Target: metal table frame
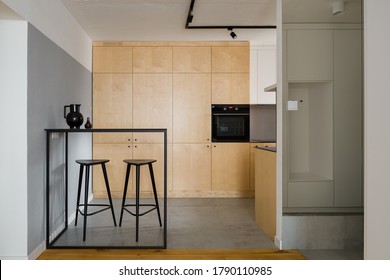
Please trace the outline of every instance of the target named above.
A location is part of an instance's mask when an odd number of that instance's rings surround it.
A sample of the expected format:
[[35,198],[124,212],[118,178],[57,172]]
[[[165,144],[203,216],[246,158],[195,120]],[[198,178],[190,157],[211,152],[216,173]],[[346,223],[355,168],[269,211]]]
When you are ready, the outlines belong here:
[[[46,133],[46,248],[50,249],[54,248],[58,249],[73,248],[84,248],[88,249],[95,248],[117,249],[121,248],[126,249],[167,249],[167,129],[163,128],[149,129],[135,129],[126,128],[124,129],[45,129]],[[163,144],[164,154],[164,198],[163,233],[163,246],[72,246],[74,245],[66,246],[54,246],[55,243],[68,228],[68,152],[68,133],[122,133],[130,132],[147,133],[163,133],[164,140]],[[50,221],[50,142],[52,133],[65,133],[65,145],[64,149],[65,159],[65,171],[64,169],[65,177],[65,192],[64,207],[65,215],[64,228],[50,243],[50,229],[49,225]]]

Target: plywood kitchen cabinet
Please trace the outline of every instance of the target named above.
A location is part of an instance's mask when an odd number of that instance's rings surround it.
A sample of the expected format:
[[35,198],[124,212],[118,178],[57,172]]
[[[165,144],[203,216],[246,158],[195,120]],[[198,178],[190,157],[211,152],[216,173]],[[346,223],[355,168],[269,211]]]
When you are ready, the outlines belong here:
[[[225,196],[241,196],[244,190],[249,194],[249,172],[250,159],[248,142],[243,149],[241,143],[232,150],[228,149],[220,154],[212,152],[211,139],[211,103],[249,104],[249,43],[245,42],[94,42],[93,73],[93,124],[95,128],[167,128],[168,152],[168,190],[171,196],[195,196],[202,197]],[[110,159],[109,175],[115,185],[114,196],[121,197],[125,178],[125,166],[123,158],[156,158],[155,171],[158,188],[162,187],[163,158],[162,149],[164,139],[162,134],[146,133],[120,133],[106,134],[100,133],[93,136],[93,153],[95,157],[102,157]],[[225,155],[230,154],[238,165],[226,176],[226,170],[218,164],[213,164],[212,158],[221,158],[220,162],[226,164]],[[142,175],[144,196],[150,194],[150,180],[147,170]],[[96,185],[93,195],[105,197],[105,191],[101,187],[101,178],[95,177]],[[225,176],[212,178],[214,168],[217,173]],[[213,178],[215,189],[211,188]],[[220,178],[226,178],[226,183]]]
[[212,104],[249,104],[249,73],[212,73]]
[[199,143],[182,144],[174,143],[173,146],[173,191],[211,191],[211,176],[212,172],[211,161],[211,144]]
[[[131,144],[93,144],[93,157],[96,159],[108,159],[111,161],[106,164],[108,177],[111,193],[113,198],[121,198],[123,194],[123,188],[125,180],[126,165],[123,161],[123,159],[131,159],[133,156],[133,149]],[[95,198],[103,198],[107,197],[107,194],[103,174],[100,169],[95,172],[96,168],[102,168],[99,166],[94,166],[93,179],[93,193]],[[131,188],[131,180],[128,187]]]
[[[132,78],[132,74],[93,74],[93,92],[94,96],[93,101],[93,124],[95,128],[127,128],[132,127]],[[132,134],[96,134],[93,139],[95,143],[125,143],[132,138]]]
[[101,46],[99,47],[93,47],[93,73],[132,73],[132,47],[117,46],[119,47]]
[[[133,74],[133,128],[167,128],[168,130],[167,134],[168,142],[172,142],[172,74]],[[154,135],[146,133],[134,133],[134,141],[138,143],[162,143],[161,134],[157,135]]]
[[256,151],[257,151],[256,147],[276,147],[276,143],[265,143],[261,142],[263,143],[250,143],[250,189],[253,190],[255,189],[255,180],[256,172],[255,168],[256,164],[255,159],[256,155]]
[[[156,161],[153,166],[157,189],[160,194],[163,190],[164,184],[163,178],[164,166],[164,153],[163,144],[115,144],[110,143],[106,144],[94,144],[93,153],[94,158],[98,159],[108,159],[111,161],[106,164],[112,196],[115,198],[122,198],[125,179],[126,169],[127,165],[122,161],[125,159],[139,158],[144,159],[155,159]],[[100,172],[94,172],[93,188],[94,196],[98,198],[101,197],[106,197],[106,192],[103,174]],[[151,196],[152,194],[151,179],[150,178],[148,166],[143,166],[141,169],[141,193],[146,196]],[[171,148],[168,148],[167,157],[168,164],[167,169],[167,187],[170,191],[172,184],[172,173],[171,162],[172,164]],[[134,197],[135,181],[135,168],[133,167],[131,172],[128,193],[128,197]]]
[[259,149],[254,149],[256,166],[255,169],[255,221],[271,240],[273,240],[276,234],[276,154],[275,152]]
[[[153,165],[154,176],[155,176],[156,187],[159,195],[161,195],[164,189],[164,148],[163,144],[140,144],[136,143],[138,144],[133,144],[133,158],[144,159],[154,159],[157,161]],[[147,196],[152,196],[152,186],[148,166],[143,166],[143,169],[141,166],[141,192]],[[170,144],[167,148],[167,189],[169,192],[172,188],[172,149]],[[133,177],[133,189],[135,185],[135,177]],[[136,176],[134,171],[132,176]]]
[[210,142],[211,136],[211,74],[173,74],[173,143],[195,143]]
[[212,190],[233,190],[237,191],[244,190],[249,190],[250,184],[250,143],[213,143],[212,148]]
[[212,47],[212,73],[249,73],[249,47],[247,46],[240,47],[226,46],[216,47]]
[[185,47],[173,47],[173,73],[211,73],[211,47],[200,46],[194,47],[189,46]]
[[133,73],[172,73],[172,47],[154,46],[146,46],[144,47],[133,47]]

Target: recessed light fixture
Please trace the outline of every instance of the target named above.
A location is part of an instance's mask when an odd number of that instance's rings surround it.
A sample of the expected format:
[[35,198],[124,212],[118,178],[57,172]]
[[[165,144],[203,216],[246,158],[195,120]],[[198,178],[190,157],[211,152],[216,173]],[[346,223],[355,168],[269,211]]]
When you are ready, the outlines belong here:
[[332,13],[333,15],[337,15],[343,13],[345,8],[345,4],[344,1],[337,1],[332,4]]

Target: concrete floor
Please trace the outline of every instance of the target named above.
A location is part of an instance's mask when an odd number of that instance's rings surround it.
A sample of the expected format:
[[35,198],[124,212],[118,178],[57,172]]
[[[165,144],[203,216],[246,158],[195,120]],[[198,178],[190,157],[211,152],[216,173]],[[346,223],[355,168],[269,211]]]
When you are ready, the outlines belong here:
[[[168,200],[167,247],[173,249],[277,249],[271,239],[265,235],[255,222],[254,211],[254,199],[248,198],[206,198],[202,199],[180,198]],[[55,246],[103,246],[107,247],[124,246],[163,246],[163,228],[159,227],[157,212],[153,211],[144,216],[140,217],[140,235],[139,242],[135,242],[135,218],[126,212],[121,226],[114,227],[110,211],[106,211],[93,216],[88,217],[87,234],[86,241],[82,242],[82,215],[76,228],[73,221],[66,232],[56,241]],[[322,259],[336,260],[363,259],[361,251],[325,250],[300,250],[305,257],[315,260]],[[114,200],[116,221],[119,225],[120,208],[121,200]],[[160,201],[160,209],[163,210],[163,201]],[[99,199],[93,203],[102,203]]]

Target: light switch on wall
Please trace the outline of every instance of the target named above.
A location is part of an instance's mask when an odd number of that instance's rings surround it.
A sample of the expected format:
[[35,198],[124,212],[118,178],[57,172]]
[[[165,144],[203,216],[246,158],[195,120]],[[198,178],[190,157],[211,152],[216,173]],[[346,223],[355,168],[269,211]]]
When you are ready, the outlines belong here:
[[296,100],[289,100],[287,106],[288,104],[287,108],[288,106],[288,111],[297,111],[298,109],[298,101]]

